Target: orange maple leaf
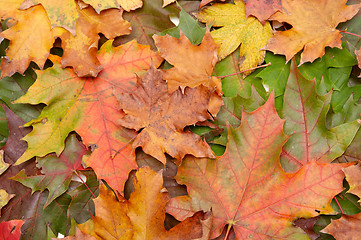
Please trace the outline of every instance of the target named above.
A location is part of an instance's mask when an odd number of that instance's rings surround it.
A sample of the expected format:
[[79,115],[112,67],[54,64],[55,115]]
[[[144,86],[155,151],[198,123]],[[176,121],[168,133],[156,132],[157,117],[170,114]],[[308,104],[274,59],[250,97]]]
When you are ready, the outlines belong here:
[[112,40],[103,45],[97,57],[104,68],[96,78],[85,79],[79,78],[69,69],[62,69],[59,63],[55,62],[53,67],[38,73],[38,78],[25,95],[15,102],[20,103],[29,103],[34,104],[43,103],[47,105],[38,118],[28,122],[26,126],[33,126],[33,131],[23,138],[28,142],[28,149],[17,162],[18,165],[34,156],[43,156],[51,152],[60,153],[64,147],[64,141],[70,132],[74,130],[81,135],[84,143],[93,152],[85,160],[88,167],[92,167],[99,178],[105,179],[115,190],[122,192],[124,184],[128,176],[129,171],[137,167],[129,143],[135,135],[134,131],[122,128],[115,122],[125,115],[116,108],[117,100],[113,94],[114,89],[133,89],[136,79],[136,74],[140,75],[149,67],[152,62],[158,65],[162,60],[158,55],[150,50],[149,46],[140,45],[133,41],[116,48],[112,48]]
[[[233,227],[237,239],[271,238],[294,239],[305,237],[304,231],[291,225],[293,221],[301,217],[306,218],[315,216],[320,212],[326,214],[335,212],[330,205],[333,196],[343,190],[342,183],[344,175],[341,169],[346,165],[338,164],[319,164],[315,162],[311,162],[303,166],[298,172],[293,174],[285,173],[280,164],[279,159],[282,147],[288,138],[283,132],[284,121],[279,118],[274,107],[274,97],[272,93],[267,102],[252,113],[243,113],[240,127],[235,129],[228,127],[228,144],[225,154],[216,160],[202,158],[186,157],[178,170],[177,181],[181,184],[186,184],[191,197],[193,210],[207,209],[212,208],[214,218],[210,237],[217,237],[222,231],[225,225],[229,225],[227,233]],[[190,210],[185,208],[183,213]],[[181,213],[179,208],[175,212]]]
[[292,25],[291,29],[284,31],[276,32],[275,36],[269,40],[268,45],[264,48],[278,54],[286,55],[287,62],[297,53],[303,49],[301,56],[300,64],[313,61],[317,58],[323,56],[325,52],[325,47],[336,47],[341,48],[341,40],[342,36],[336,28],[339,23],[351,19],[359,11],[361,4],[357,4],[348,6],[346,4],[347,0],[306,0],[302,1],[284,0],[282,2],[283,11],[275,13],[270,19],[288,23]]
[[28,67],[31,61],[33,61],[42,69],[49,54],[50,50],[53,45],[54,39],[52,35],[50,23],[45,11],[41,5],[37,5],[25,11],[16,11],[17,24],[1,33],[0,32],[0,37],[2,37],[10,40],[10,44],[6,52],[7,56],[2,58],[1,65],[1,78],[7,76],[11,76],[16,72],[23,74]]
[[64,51],[61,62],[63,67],[73,67],[76,74],[80,77],[89,76],[96,77],[102,67],[96,56],[99,37],[98,33],[103,33],[107,39],[112,39],[118,36],[130,34],[131,30],[130,23],[124,20],[122,17],[123,10],[115,9],[104,10],[98,15],[92,7],[87,7],[80,10],[78,7],[79,19],[78,17],[76,24],[76,36],[74,36],[68,31],[62,28],[57,28],[58,32],[55,34],[62,39],[62,47]]
[[185,88],[183,95],[180,89],[170,94],[167,90],[167,85],[162,76],[161,71],[156,69],[152,66],[142,79],[138,79],[137,88],[132,92],[122,92],[117,95],[120,107],[124,111],[126,115],[118,121],[122,126],[141,131],[134,141],[133,148],[141,146],[144,152],[153,156],[165,164],[166,160],[164,153],[168,154],[180,161],[187,154],[191,154],[198,157],[214,157],[213,153],[208,145],[197,135],[191,132],[187,132],[183,130],[187,125],[191,125],[200,121],[204,121],[210,118],[207,109],[210,97],[210,93],[206,87],[202,86],[195,88]]
[[361,213],[358,213],[358,214],[350,216],[346,215],[342,215],[341,219],[334,220],[324,229],[321,232],[327,233],[332,235],[335,239],[341,239],[356,240],[360,239],[361,223]]
[[156,173],[149,168],[140,168],[136,174],[134,181],[134,192],[131,193],[129,201],[120,196],[119,202],[112,191],[107,189],[103,184],[100,188],[99,198],[94,199],[95,209],[95,216],[92,216],[92,220],[78,226],[80,230],[89,235],[104,239],[175,239],[190,239],[198,239],[203,236],[202,225],[210,216],[201,212],[196,213],[193,217],[189,218],[167,231],[164,226],[165,214],[165,206],[169,198],[168,193],[163,191],[163,181],[161,172]]

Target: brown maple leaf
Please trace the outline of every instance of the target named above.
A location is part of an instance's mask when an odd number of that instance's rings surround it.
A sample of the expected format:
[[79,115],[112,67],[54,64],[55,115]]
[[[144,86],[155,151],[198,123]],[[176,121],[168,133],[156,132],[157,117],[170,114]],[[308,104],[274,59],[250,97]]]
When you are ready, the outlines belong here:
[[272,15],[278,11],[282,10],[282,7],[281,0],[244,0],[245,4],[246,14],[247,17],[251,16],[251,15],[256,17],[263,25],[267,19]]
[[103,184],[100,190],[99,197],[94,200],[96,215],[92,217],[92,220],[78,226],[81,231],[92,236],[103,239],[180,239],[199,239],[203,235],[207,235],[202,228],[211,217],[209,213],[198,212],[192,217],[187,219],[169,230],[166,230],[164,226],[165,214],[165,206],[169,199],[169,194],[163,191],[163,181],[161,172],[156,173],[149,168],[141,168],[136,174],[134,181],[134,192],[131,193],[129,201],[120,196],[119,202],[112,191],[107,189]]
[[[357,161],[359,162],[357,164],[344,169],[343,170],[345,174],[346,178],[346,179],[350,185],[350,189],[349,192],[361,197],[361,161]],[[360,199],[359,202],[361,201]]]
[[116,94],[121,108],[126,114],[119,122],[122,126],[140,131],[133,144],[133,150],[141,146],[144,152],[153,156],[165,164],[166,160],[164,153],[168,154],[180,161],[187,153],[199,157],[206,156],[215,158],[209,146],[197,135],[191,132],[187,132],[183,130],[187,125],[191,125],[200,121],[204,121],[210,118],[207,108],[210,98],[210,94],[207,88],[203,86],[195,88],[185,88],[183,95],[180,88],[172,93],[167,92],[167,84],[162,78],[161,71],[152,66],[142,79],[138,78],[136,89],[132,93],[124,92]]
[[335,239],[339,239],[356,240],[360,239],[361,225],[361,213],[352,216],[344,215],[339,219],[335,220],[332,220],[331,224],[321,231],[322,232],[327,233],[333,235]]
[[346,4],[347,0],[306,0],[302,1],[284,0],[282,2],[283,11],[275,13],[270,19],[288,23],[292,25],[291,29],[284,31],[276,32],[275,36],[271,38],[265,49],[273,52],[277,54],[281,54],[286,56],[287,61],[291,59],[294,55],[303,49],[301,56],[300,64],[313,61],[317,58],[323,56],[325,52],[325,47],[336,47],[341,48],[341,40],[342,36],[336,28],[339,23],[351,19],[359,11],[361,4],[357,4],[348,6]]

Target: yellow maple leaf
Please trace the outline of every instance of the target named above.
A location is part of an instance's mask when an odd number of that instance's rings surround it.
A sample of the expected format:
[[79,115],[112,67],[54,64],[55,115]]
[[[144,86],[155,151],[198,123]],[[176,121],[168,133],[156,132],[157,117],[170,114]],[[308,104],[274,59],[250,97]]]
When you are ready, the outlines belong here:
[[277,32],[273,38],[269,42],[266,49],[278,54],[286,55],[287,62],[296,54],[303,49],[300,64],[313,61],[317,58],[323,56],[325,52],[325,47],[336,47],[341,48],[341,34],[336,28],[339,23],[351,19],[359,11],[361,4],[346,6],[347,0],[306,0],[302,1],[286,0],[282,0],[283,11],[275,13],[270,19],[291,24],[292,28],[286,31]]
[[100,13],[100,11],[111,8],[119,8],[119,6],[123,8],[124,10],[129,11],[134,10],[143,6],[143,1],[141,0],[97,0],[85,0],[84,2],[89,4],[93,6],[97,12],[98,13]]
[[240,54],[241,59],[240,68],[241,71],[255,67],[264,61],[265,51],[261,49],[266,45],[268,41],[272,36],[272,31],[268,22],[263,26],[256,18],[252,17],[246,18],[244,2],[240,0],[235,0],[235,4],[215,4],[200,11],[197,15],[198,19],[201,21],[216,27],[222,27],[211,32],[212,36],[217,44],[220,44],[218,56],[222,59],[236,50],[241,43]]
[[14,18],[16,14],[17,10],[20,6],[23,1],[24,0],[0,0],[0,7],[1,5],[0,12],[0,17],[1,19],[5,19],[10,17]]
[[44,9],[40,4],[25,11],[16,11],[17,20],[18,20],[17,24],[3,32],[0,35],[2,37],[10,40],[10,44],[6,52],[6,56],[1,62],[1,78],[12,75],[16,72],[23,74],[28,67],[31,61],[33,61],[42,69],[48,56],[54,41],[49,20]]

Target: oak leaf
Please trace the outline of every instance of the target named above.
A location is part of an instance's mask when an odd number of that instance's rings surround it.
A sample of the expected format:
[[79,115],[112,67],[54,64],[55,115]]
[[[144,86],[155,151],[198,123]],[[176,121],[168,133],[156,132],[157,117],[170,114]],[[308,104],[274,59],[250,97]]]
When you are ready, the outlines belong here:
[[111,8],[117,8],[121,7],[125,10],[129,12],[129,11],[134,10],[143,6],[143,1],[141,0],[96,0],[84,0],[84,3],[88,3],[88,4],[92,5],[97,12],[98,14],[102,11]]
[[240,0],[235,0],[235,4],[223,4],[217,3],[200,11],[197,15],[197,17],[201,22],[205,22],[215,27],[221,27],[211,32],[215,42],[220,45],[218,56],[222,59],[236,50],[241,43],[240,52],[240,57],[242,60],[240,64],[240,69],[241,71],[252,68],[263,62],[265,54],[265,50],[261,50],[272,36],[272,31],[268,22],[263,26],[256,18],[252,17],[246,18],[244,3]]
[[78,10],[79,16],[76,22],[76,36],[73,36],[69,31],[59,29],[57,34],[62,40],[62,47],[64,51],[61,62],[63,68],[71,66],[79,77],[89,76],[96,77],[99,72],[102,68],[99,61],[96,56],[97,52],[98,41],[100,38],[98,34],[102,33],[106,38],[111,39],[121,35],[126,35],[131,32],[130,23],[124,20],[122,17],[123,10],[115,9],[111,9],[103,11],[98,15],[91,6]]
[[132,93],[128,92],[119,93],[117,96],[120,108],[124,111],[126,115],[118,121],[122,126],[141,131],[135,139],[133,143],[133,148],[142,147],[144,152],[153,156],[165,164],[166,160],[164,153],[166,153],[180,161],[187,154],[191,154],[198,157],[214,157],[210,147],[197,135],[191,132],[187,132],[183,130],[187,125],[191,125],[200,121],[204,121],[210,118],[207,109],[210,97],[210,93],[206,87],[202,86],[195,88],[184,88],[184,95],[180,89],[170,93],[168,92],[167,85],[163,79],[161,71],[151,66],[150,70],[145,74],[143,78],[138,80],[136,89]]
[[288,23],[292,25],[291,29],[284,31],[276,32],[275,36],[271,38],[265,49],[269,50],[277,54],[281,54],[286,56],[287,62],[297,53],[303,49],[301,56],[300,64],[307,62],[313,62],[316,58],[324,56],[325,51],[325,47],[336,47],[341,48],[341,33],[336,28],[339,23],[351,19],[359,11],[361,4],[357,4],[349,6],[346,5],[347,0],[325,0],[315,1],[311,0],[303,1],[284,0],[282,3],[283,11],[275,13],[270,19]]
[[106,239],[110,238],[123,239],[194,239],[202,237],[202,220],[209,218],[205,213],[199,212],[192,217],[184,221],[167,231],[164,226],[165,212],[165,206],[169,198],[168,193],[163,191],[163,181],[161,172],[156,173],[149,168],[140,168],[135,177],[134,182],[134,191],[130,196],[129,201],[120,196],[119,202],[116,198],[113,192],[109,190],[103,185],[100,189],[99,197],[94,200],[96,212],[96,215],[92,217],[92,220],[78,226],[83,232],[99,239]]
[[73,129],[80,134],[85,145],[91,149],[91,155],[85,159],[87,166],[92,167],[99,178],[105,179],[109,185],[120,192],[123,191],[123,185],[127,178],[130,170],[137,167],[128,142],[135,136],[134,132],[123,128],[115,123],[118,119],[123,117],[123,113],[114,108],[118,103],[112,92],[121,89],[132,89],[136,79],[135,73],[139,75],[151,65],[149,63],[160,64],[161,60],[157,54],[151,51],[149,47],[140,45],[133,41],[116,48],[111,47],[113,42],[109,41],[103,45],[98,54],[98,59],[104,68],[100,73],[97,78],[89,79],[78,78],[71,70],[61,68],[59,63],[55,62],[53,67],[38,73],[38,79],[25,95],[16,101],[16,103],[27,103],[34,104],[43,103],[47,105],[38,118],[28,122],[26,126],[33,126],[33,131],[23,139],[28,142],[28,149],[16,163],[19,164],[34,156],[42,157],[54,151],[58,156],[64,148],[64,140]]
[[299,228],[293,227],[292,222],[298,218],[307,218],[315,216],[319,213],[335,213],[330,204],[333,196],[343,190],[342,183],[344,176],[342,169],[346,165],[338,164],[319,164],[315,162],[311,162],[303,166],[298,172],[293,174],[285,173],[280,164],[279,159],[282,147],[288,138],[283,132],[284,121],[279,118],[274,107],[274,97],[272,93],[267,102],[252,113],[243,112],[240,127],[235,129],[228,127],[228,145],[224,155],[215,160],[205,158],[199,159],[192,157],[186,157],[178,170],[177,181],[181,184],[186,184],[193,203],[192,207],[196,210],[212,208],[214,218],[210,237],[217,237],[222,231],[226,224],[233,228],[237,239],[271,238],[306,239],[307,235]]
[[10,44],[6,52],[7,56],[2,58],[1,65],[1,78],[7,76],[11,76],[16,72],[23,74],[28,67],[31,61],[33,61],[42,69],[49,54],[50,48],[52,47],[54,40],[51,31],[51,27],[44,8],[40,5],[31,8],[25,11],[18,11],[16,15],[17,21],[18,21],[16,25],[0,33],[0,37],[2,37],[10,40]]
[[281,0],[271,0],[273,1],[267,0],[244,0],[245,3],[246,15],[248,17],[251,15],[255,17],[256,17],[263,25],[268,18],[272,15],[278,11],[282,11],[282,5]]
[[343,154],[346,149],[350,144],[355,136],[360,126],[357,120],[347,123],[339,125],[331,129],[327,129],[326,124],[326,115],[330,107],[331,93],[321,96],[316,93],[316,80],[307,80],[299,71],[296,65],[295,61],[291,61],[290,75],[289,75],[284,95],[284,101],[283,108],[281,115],[286,121],[285,128],[285,133],[291,135],[290,138],[284,146],[281,155],[281,163],[284,169],[288,172],[293,172],[298,170],[305,164],[309,162],[329,163]]
[[332,220],[331,224],[329,224],[326,228],[322,230],[322,232],[330,234],[336,239],[344,239],[355,240],[359,239],[359,237],[361,229],[361,213],[352,216],[344,215],[339,219],[335,220]]

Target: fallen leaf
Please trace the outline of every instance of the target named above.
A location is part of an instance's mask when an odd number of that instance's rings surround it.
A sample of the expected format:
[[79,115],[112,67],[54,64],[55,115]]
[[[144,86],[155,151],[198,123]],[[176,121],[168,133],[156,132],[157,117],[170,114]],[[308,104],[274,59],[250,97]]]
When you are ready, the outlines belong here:
[[9,194],[5,191],[7,190],[1,189],[0,190],[0,209],[7,204],[12,197],[14,197],[14,195],[13,194]]
[[77,228],[76,227],[76,232],[74,236],[69,236],[62,238],[52,238],[54,239],[61,240],[59,239],[70,240],[95,240],[97,239],[93,236],[91,236],[87,234],[85,234],[82,232]]
[[361,197],[361,184],[360,186],[361,180],[361,169],[360,164],[361,166],[361,161],[360,161],[355,165],[353,165],[344,169],[343,170],[345,174],[347,182],[350,184],[350,188],[348,192],[352,193],[360,197]]
[[166,82],[163,80],[161,71],[156,69],[152,66],[142,79],[138,79],[137,86],[133,92],[125,92],[117,94],[120,108],[127,114],[122,118],[118,120],[118,123],[125,127],[141,131],[135,139],[132,146],[134,150],[138,147],[142,147],[144,152],[156,158],[165,164],[166,160],[164,153],[166,153],[180,161],[181,161],[185,154],[191,154],[198,157],[214,157],[210,148],[198,135],[183,130],[187,125],[191,125],[200,121],[204,121],[210,118],[207,108],[210,97],[210,94],[206,88],[202,86],[195,88],[185,88],[184,93],[179,89],[172,93],[168,93]]
[[92,5],[98,14],[102,11],[111,8],[117,8],[121,7],[125,10],[129,12],[129,11],[134,10],[143,6],[143,1],[141,0],[96,0],[84,0],[84,3],[88,3],[88,4]]
[[327,0],[315,1],[311,0],[303,1],[284,0],[282,3],[283,11],[275,13],[270,19],[291,24],[292,28],[288,30],[276,32],[275,36],[271,38],[265,49],[273,52],[277,54],[281,54],[286,56],[287,62],[297,53],[303,49],[301,56],[300,64],[307,62],[313,62],[316,58],[324,56],[325,51],[325,47],[336,47],[341,48],[341,33],[336,28],[339,23],[351,19],[359,11],[361,4],[357,4],[349,6],[346,5],[347,0]]
[[217,237],[222,231],[226,224],[233,228],[237,239],[266,238],[276,238],[299,239],[306,238],[306,234],[299,228],[293,227],[292,222],[300,217],[307,218],[320,214],[335,213],[330,204],[333,196],[343,190],[342,183],[344,175],[341,169],[346,165],[338,164],[319,164],[315,162],[311,162],[303,166],[298,172],[293,174],[285,173],[280,166],[279,159],[282,147],[288,138],[283,132],[284,121],[279,118],[274,107],[274,97],[272,93],[267,102],[261,107],[251,113],[243,113],[240,127],[235,129],[228,127],[228,142],[227,149],[224,155],[215,160],[205,158],[197,159],[193,157],[186,157],[178,170],[177,181],[181,184],[186,184],[190,197],[204,209],[212,209],[214,217],[211,233],[212,238]]
[[18,11],[18,9],[23,1],[24,0],[0,0],[1,9],[0,10],[0,15],[1,21],[10,17],[14,18]]
[[0,150],[0,176],[4,171],[5,173],[6,169],[11,165],[9,164],[5,162],[4,162],[3,158],[4,160],[4,151],[2,150]]
[[167,82],[169,93],[176,91],[180,86],[183,91],[186,86],[192,88],[203,85],[211,90],[215,90],[222,95],[221,87],[221,83],[219,79],[211,76],[214,67],[218,61],[217,54],[218,47],[215,43],[210,33],[209,32],[204,35],[202,43],[197,46],[192,45],[186,36],[181,31],[179,40],[169,35],[163,36],[154,35],[153,38],[161,56],[174,66],[173,68],[163,70],[163,77]]
[[71,70],[61,68],[59,63],[55,62],[53,67],[38,73],[38,79],[25,95],[16,101],[16,103],[27,103],[34,104],[43,103],[47,104],[38,118],[28,122],[27,126],[33,126],[33,131],[23,139],[28,142],[28,149],[16,163],[19,164],[34,156],[42,157],[54,151],[58,156],[64,148],[64,140],[73,129],[81,136],[84,143],[92,152],[90,156],[85,159],[86,165],[93,168],[99,178],[106,180],[108,184],[118,191],[122,193],[124,183],[128,177],[129,171],[137,167],[129,144],[135,135],[133,131],[125,129],[114,123],[125,114],[114,108],[118,103],[112,91],[123,89],[132,89],[135,84],[136,74],[141,75],[150,65],[152,61],[157,65],[161,62],[160,57],[146,46],[140,45],[133,41],[116,48],[111,47],[113,42],[109,41],[103,45],[98,54],[98,59],[104,68],[97,78],[89,79],[78,78]]
[[122,17],[123,11],[118,9],[111,9],[103,11],[99,14],[96,13],[93,8],[89,7],[77,11],[80,13],[76,23],[76,36],[74,36],[69,32],[65,30],[60,32],[59,35],[62,40],[62,47],[64,50],[61,62],[63,68],[68,67],[73,67],[74,71],[79,77],[83,77],[87,76],[96,77],[102,69],[101,65],[96,56],[97,54],[98,41],[100,38],[98,33],[103,33],[107,39],[112,39],[118,36],[130,34],[131,30],[129,22],[125,21]]
[[[357,58],[358,64],[358,66],[361,70],[361,49],[357,50],[355,50],[355,53]],[[361,77],[361,73],[360,75],[357,77]]]
[[255,17],[263,24],[268,20],[270,16],[277,12],[282,10],[282,5],[281,0],[244,0],[245,3],[246,17],[248,17],[251,15]]
[[284,103],[281,115],[286,121],[284,129],[286,134],[292,135],[284,146],[281,155],[281,163],[286,172],[295,172],[308,162],[329,163],[338,157],[342,155],[355,136],[360,126],[357,120],[347,123],[339,125],[331,129],[326,129],[326,115],[329,109],[331,97],[331,92],[322,96],[318,95],[316,91],[316,81],[304,78],[297,68],[295,61],[291,62],[290,74],[287,83],[284,96]]
[[163,188],[162,183],[163,183],[161,171],[157,173],[148,168],[140,168],[136,174],[134,182],[135,191],[131,195],[129,201],[122,198],[118,201],[113,192],[109,190],[103,185],[100,189],[100,196],[94,200],[96,208],[96,215],[92,217],[92,220],[77,226],[85,233],[99,238],[134,239],[195,239],[202,237],[202,220],[206,220],[209,216],[201,212],[196,213],[193,217],[186,220],[167,231],[164,226],[165,212],[165,206],[169,198],[168,193],[161,191]]
[[76,35],[75,28],[75,23],[79,16],[76,5],[76,2],[73,0],[64,0],[60,1],[56,0],[24,0],[21,5],[20,9],[27,9],[40,3],[44,8],[50,21],[52,27],[62,27],[69,31],[75,36]]
[[156,34],[166,29],[171,28],[175,26],[170,19],[170,14],[174,14],[178,12],[178,9],[174,9],[169,6],[162,8],[162,0],[144,0],[144,4],[142,8],[129,12],[125,12],[123,16],[125,20],[131,23],[132,31],[130,35],[118,38],[114,41],[114,45],[117,46],[123,44],[136,38],[138,43],[147,45],[151,45],[152,50],[155,50],[154,42],[152,38],[153,34]]
[[361,230],[361,213],[352,216],[344,215],[339,219],[335,220],[332,220],[331,224],[326,227],[326,228],[322,230],[322,232],[331,234],[336,239],[344,239],[355,240],[359,239],[359,235]]
[[[213,1],[215,0],[202,0],[199,7],[200,8],[204,6]],[[223,2],[226,0],[219,0]]]
[[12,240],[16,240],[20,239],[21,233],[21,228],[24,222],[23,220],[10,220],[12,221],[4,222],[0,222],[0,239]]
[[31,61],[35,62],[41,70],[44,66],[45,62],[48,57],[49,53],[54,41],[52,35],[48,18],[44,9],[40,4],[25,11],[17,11],[17,18],[18,21],[16,25],[0,33],[0,37],[2,37],[10,40],[10,44],[6,52],[6,57],[3,57],[1,63],[1,78],[7,76],[11,76],[16,72],[23,74],[28,67]]
[[[240,70],[243,71],[255,67],[264,61],[265,50],[261,50],[272,36],[272,31],[268,22],[263,26],[256,18],[252,17],[246,18],[244,3],[240,0],[235,0],[235,4],[215,4],[202,10],[197,15],[197,17],[201,22],[205,22],[215,27],[221,27],[211,32],[215,42],[220,45],[218,56],[221,60],[236,50],[241,43],[240,52]],[[252,71],[250,71],[245,74],[249,74]]]
[[82,164],[82,159],[87,150],[83,144],[79,142],[74,134],[71,134],[65,142],[65,147],[63,152],[57,158],[56,154],[50,154],[42,158],[36,158],[37,166],[41,171],[42,175],[26,176],[25,171],[21,171],[16,175],[10,179],[15,180],[32,189],[33,192],[48,189],[49,193],[47,201],[45,203],[44,207],[46,207],[55,199],[67,191],[72,178],[75,174],[77,170],[83,170]]
[[163,0],[163,5],[162,6],[163,8],[168,5],[176,1],[174,0]]

